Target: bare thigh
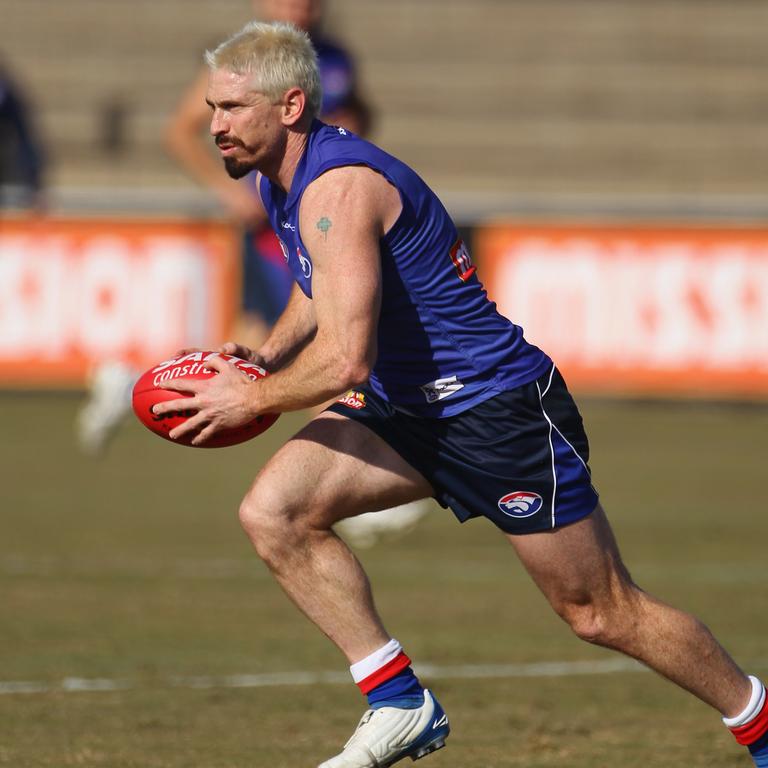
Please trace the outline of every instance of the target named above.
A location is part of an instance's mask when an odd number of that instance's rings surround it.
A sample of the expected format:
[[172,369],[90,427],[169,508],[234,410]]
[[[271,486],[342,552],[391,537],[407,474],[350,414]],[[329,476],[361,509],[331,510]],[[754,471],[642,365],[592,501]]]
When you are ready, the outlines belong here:
[[593,513],[574,524],[550,531],[526,535],[508,536],[520,559],[536,583],[558,612],[562,613],[570,605],[589,603],[611,602],[618,592],[634,588],[628,572],[621,559],[617,544],[602,507],[598,504]]
[[287,514],[301,516],[306,523],[318,528],[325,528],[342,519],[363,513],[392,507],[432,495],[433,489],[426,479],[408,464],[379,436],[357,422],[335,413],[325,412],[316,417],[276,453],[256,478],[250,494],[266,494],[267,506],[278,507]]

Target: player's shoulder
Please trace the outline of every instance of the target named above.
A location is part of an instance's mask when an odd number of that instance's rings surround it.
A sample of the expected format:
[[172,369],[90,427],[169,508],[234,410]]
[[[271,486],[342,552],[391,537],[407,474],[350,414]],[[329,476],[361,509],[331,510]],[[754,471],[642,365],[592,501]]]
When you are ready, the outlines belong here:
[[383,151],[375,145],[343,127],[328,124],[316,119],[312,127],[309,142],[309,178],[316,178],[334,168],[350,167],[375,166],[380,163]]
[[376,144],[340,126],[326,124],[318,120],[313,128],[311,142],[311,164],[316,171],[323,171],[333,166],[356,165],[363,165],[379,169],[403,163]]
[[368,166],[357,164],[349,164],[331,167],[321,173],[308,184],[302,197],[302,208],[305,202],[311,204],[317,200],[323,200],[347,198],[351,195],[370,195],[380,188],[390,185],[379,172]]
[[331,169],[317,178],[305,189],[299,208],[299,222],[304,236],[314,234],[314,227],[325,221],[344,221],[349,230],[364,233],[376,232],[380,235],[387,230],[398,216],[402,206],[398,192],[376,170],[363,166],[344,166]]

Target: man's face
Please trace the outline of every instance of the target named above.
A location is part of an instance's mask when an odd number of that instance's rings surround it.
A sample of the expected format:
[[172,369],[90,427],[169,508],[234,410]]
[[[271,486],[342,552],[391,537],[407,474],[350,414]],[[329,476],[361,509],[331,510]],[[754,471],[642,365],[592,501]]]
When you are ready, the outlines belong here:
[[227,172],[233,178],[241,178],[256,169],[264,171],[269,170],[271,160],[279,156],[284,139],[280,104],[275,105],[263,94],[253,89],[251,76],[247,74],[237,74],[225,69],[211,70],[206,100],[212,110],[210,131],[221,154]]

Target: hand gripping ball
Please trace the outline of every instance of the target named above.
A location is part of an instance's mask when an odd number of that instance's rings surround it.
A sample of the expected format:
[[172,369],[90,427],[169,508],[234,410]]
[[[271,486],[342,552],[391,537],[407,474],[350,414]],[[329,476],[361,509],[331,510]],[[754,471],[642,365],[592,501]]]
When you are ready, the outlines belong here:
[[[160,402],[188,397],[190,393],[159,388],[158,384],[178,378],[207,379],[217,375],[216,371],[205,366],[205,362],[216,356],[228,361],[255,382],[269,374],[264,368],[240,358],[211,351],[197,351],[162,362],[145,372],[135,384],[132,397],[133,410],[140,421],[152,432],[174,443],[190,446],[194,435],[187,435],[177,440],[171,440],[168,433],[196,412],[191,410],[179,410],[160,415],[152,414],[152,407]],[[263,414],[246,424],[236,428],[219,432],[199,447],[224,447],[244,442],[262,433],[276,421],[280,414]]]

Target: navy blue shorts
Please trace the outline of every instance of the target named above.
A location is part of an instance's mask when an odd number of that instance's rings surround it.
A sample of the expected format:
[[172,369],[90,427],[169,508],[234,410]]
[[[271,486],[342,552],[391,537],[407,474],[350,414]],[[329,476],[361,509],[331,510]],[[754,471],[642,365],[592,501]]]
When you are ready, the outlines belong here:
[[334,403],[329,409],[363,424],[378,435],[430,482],[440,505],[450,508],[461,522],[483,515],[508,534],[523,534],[548,530],[572,523],[590,514],[597,505],[598,495],[592,485],[588,464],[589,448],[581,417],[560,373],[554,367],[536,381],[499,394],[457,415],[441,419],[419,417],[398,411],[368,388],[357,390]]

